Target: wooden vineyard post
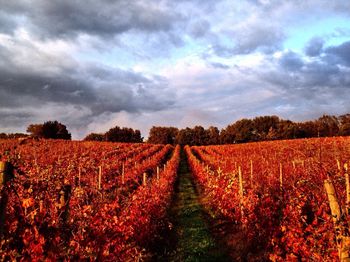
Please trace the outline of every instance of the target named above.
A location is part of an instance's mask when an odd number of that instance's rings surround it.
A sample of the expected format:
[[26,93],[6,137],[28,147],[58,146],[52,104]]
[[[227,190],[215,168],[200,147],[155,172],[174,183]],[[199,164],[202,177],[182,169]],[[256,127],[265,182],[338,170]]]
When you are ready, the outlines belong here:
[[81,166],[79,166],[78,171],[78,185],[80,189],[81,186]]
[[293,169],[297,168],[296,167],[295,162],[294,160],[292,161]]
[[346,226],[343,220],[343,218],[339,203],[337,198],[335,189],[333,183],[329,178],[324,181],[324,186],[328,199],[331,211],[332,218],[334,225],[339,258],[341,262],[346,261],[350,261],[350,239],[347,233]]
[[123,162],[122,167],[122,185],[124,185],[125,181],[125,165]]
[[101,186],[102,172],[102,166],[99,166],[99,170],[98,181],[98,189],[101,190]]
[[143,186],[147,186],[147,173],[143,173]]
[[157,167],[156,173],[157,175],[157,180],[161,179],[160,178],[159,174],[160,176],[160,169],[158,165]]
[[59,194],[59,207],[62,208],[67,206],[70,199],[71,193],[71,185],[66,185],[62,186],[60,191]]
[[13,167],[11,163],[1,161],[0,164],[0,186],[2,186],[0,206],[0,238],[2,238],[4,233],[4,227],[6,219],[5,214],[6,216],[6,208],[8,200],[7,188],[5,187],[6,183],[10,181],[14,177],[13,172]]
[[250,180],[251,186],[253,183],[253,162],[254,161],[250,160]]
[[326,191],[330,206],[331,210],[332,218],[333,218],[333,222],[336,223],[340,220],[341,214],[340,206],[339,205],[336,194],[335,189],[331,180],[330,179],[326,179],[324,182],[325,191]]
[[34,160],[37,174],[39,174],[39,167],[37,159],[37,153],[35,149],[34,156]]
[[0,185],[4,185],[5,183],[9,181],[14,177],[13,172],[13,168],[12,164],[8,162],[0,161]]
[[68,220],[69,222],[69,204],[71,196],[71,189],[72,189],[71,185],[63,185],[60,190],[59,193],[59,202],[60,214],[61,212],[59,219],[60,226],[62,230],[62,236],[61,236],[64,241],[67,242],[69,238],[69,234],[67,234],[67,229],[68,231],[67,224]]
[[222,173],[223,173],[220,167],[219,167],[217,171],[217,172],[220,177]]
[[43,200],[40,200],[39,203],[39,212],[42,213],[43,211]]
[[243,182],[241,168],[239,165],[238,169],[239,185],[239,190],[240,202],[241,216],[243,217],[244,214],[243,209]]
[[283,191],[283,168],[282,163],[280,163],[279,168],[279,178],[280,186],[280,190]]
[[346,191],[346,214],[349,215],[350,207],[350,183],[348,171],[348,165],[346,162],[344,165],[345,175]]
[[337,159],[336,160],[338,171],[342,170],[341,169],[341,165],[339,160]]

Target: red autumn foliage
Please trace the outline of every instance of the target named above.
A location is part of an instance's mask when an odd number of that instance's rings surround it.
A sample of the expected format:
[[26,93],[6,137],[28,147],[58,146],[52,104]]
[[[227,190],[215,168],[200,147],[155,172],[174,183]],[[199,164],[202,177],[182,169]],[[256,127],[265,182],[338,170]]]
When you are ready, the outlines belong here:
[[[147,245],[153,241],[161,228],[167,226],[166,211],[170,203],[179,160],[179,147],[159,145],[116,143],[76,142],[59,140],[53,141],[31,141],[23,145],[14,140],[0,140],[0,161],[10,161],[15,167],[15,178],[1,187],[1,191],[8,195],[3,240],[0,244],[0,260],[63,260],[67,261],[88,259],[94,260],[123,261],[137,259],[147,254]],[[147,173],[147,186],[142,185],[142,173]],[[101,189],[98,188],[100,166],[102,171],[101,180]],[[156,178],[156,167],[160,167],[160,180]],[[121,177],[124,168],[124,185]]]
[[[207,207],[214,216],[239,226],[246,236],[247,244],[251,246],[249,253],[262,254],[262,259],[277,261],[302,261],[306,259],[316,261],[336,261],[338,257],[332,218],[326,194],[324,190],[323,182],[328,176],[332,179],[339,193],[338,195],[341,206],[345,206],[345,182],[343,165],[349,162],[350,156],[350,138],[338,137],[332,138],[290,140],[232,145],[197,147],[186,147],[190,165],[196,180],[199,185],[206,200]],[[243,200],[239,194],[238,167],[241,167],[243,179]],[[280,163],[282,167],[282,185],[280,181]]]

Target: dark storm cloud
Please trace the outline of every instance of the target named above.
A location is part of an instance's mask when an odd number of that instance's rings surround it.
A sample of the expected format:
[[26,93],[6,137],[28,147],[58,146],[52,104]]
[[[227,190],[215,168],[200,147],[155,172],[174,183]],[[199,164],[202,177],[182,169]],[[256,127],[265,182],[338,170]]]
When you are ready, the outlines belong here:
[[[16,107],[19,106],[31,106],[34,100],[42,104],[49,102],[84,106],[91,109],[92,113],[96,115],[106,112],[119,112],[121,111],[134,112],[145,109],[150,110],[158,110],[167,106],[163,102],[157,101],[156,97],[148,94],[150,93],[156,84],[149,79],[131,72],[127,72],[116,70],[108,72],[104,69],[97,68],[90,68],[85,72],[80,73],[80,78],[75,75],[59,74],[55,74],[51,76],[46,76],[33,72],[29,72],[14,70],[15,71],[0,69],[0,87],[2,95],[0,101],[2,106]],[[89,78],[87,72],[93,72],[100,78],[101,71],[109,75],[109,81],[106,79],[101,80],[93,76]],[[137,89],[140,82],[146,86],[143,94],[132,89]],[[83,78],[87,76],[87,81]],[[11,102],[8,102],[11,96]]]
[[123,83],[129,84],[140,83],[151,83],[152,81],[141,74],[136,73],[131,71],[126,71],[118,69],[112,69],[108,67],[98,66],[93,65],[90,65],[86,66],[85,71],[86,76],[89,76],[106,82],[115,81],[121,79],[123,79]]
[[[32,61],[34,68],[24,66],[18,62],[18,58],[13,55],[15,51],[0,47],[0,55],[8,59],[0,61],[0,118],[4,126],[14,126],[25,125],[31,119],[42,119],[46,117],[63,119],[74,128],[78,128],[88,124],[95,118],[106,113],[127,112],[134,113],[147,111],[152,112],[171,107],[175,98],[171,91],[168,91],[166,79],[159,77],[148,77],[136,72],[92,64],[84,65],[79,65],[67,60],[63,65],[61,60],[54,60],[50,62],[55,65],[55,70],[51,71],[35,68],[35,60]],[[25,63],[29,61],[21,61]]]
[[[31,1],[19,0],[14,1],[0,0],[1,10],[14,21],[7,20],[6,30],[15,30],[14,22],[21,17],[21,22],[31,33],[44,38],[60,38],[71,39],[82,34],[97,36],[107,39],[111,39],[116,36],[125,33],[143,32],[147,37],[149,33],[154,33],[158,40],[150,39],[146,41],[155,42],[152,47],[169,49],[169,46],[181,47],[184,43],[183,37],[187,34],[193,38],[203,38],[212,43],[219,56],[227,57],[236,54],[246,54],[258,50],[268,53],[275,51],[280,45],[284,37],[281,28],[263,20],[269,14],[270,10],[264,11],[255,22],[247,24],[232,31],[228,36],[236,40],[234,46],[227,46],[222,43],[213,41],[211,37],[217,38],[217,33],[210,32],[211,26],[215,21],[210,20],[209,14],[214,14],[217,8],[223,1],[200,1],[196,0],[182,1],[138,1],[120,0],[112,1],[108,0],[96,1],[92,0],[80,1],[62,0],[58,1],[36,0]],[[208,37],[208,32],[213,33]]]
[[67,0],[53,1],[40,0],[30,1],[14,1],[16,3],[11,3],[12,1],[0,0],[0,5],[5,12],[15,15],[20,14],[26,18],[28,23],[37,34],[47,37],[67,37],[74,36],[80,33],[102,36],[111,36],[132,30],[138,30],[147,32],[170,31],[175,20],[180,18],[176,14],[168,11],[157,6],[155,2],[145,3],[141,1],[131,1],[125,0],[111,1],[107,0],[99,1],[88,0],[84,2]]
[[[32,117],[32,115],[31,113],[21,112],[15,112],[17,113],[11,112],[0,112],[0,118],[2,122],[2,125],[7,127],[10,126],[10,127],[15,126],[19,126]],[[24,130],[20,131],[22,132],[26,131]]]
[[288,70],[292,71],[296,71],[301,69],[304,63],[299,55],[291,51],[283,55],[279,61],[282,67]]
[[328,54],[332,55],[339,59],[339,63],[348,66],[350,66],[350,41],[349,41],[337,46],[330,47],[325,50],[325,53]]
[[[311,23],[320,19],[346,13],[350,10],[348,1],[328,1],[318,0],[302,1],[250,0],[237,2],[218,0],[84,0],[0,0],[0,119],[11,131],[11,126],[23,131],[27,124],[57,118],[83,135],[89,125],[96,126],[100,123],[113,124],[115,119],[123,120],[124,113],[129,117],[129,123],[152,122],[166,110],[166,121],[175,115],[180,119],[195,107],[226,115],[232,104],[240,104],[231,111],[240,111],[247,115],[276,107],[279,97],[287,105],[302,105],[300,111],[322,103],[338,106],[346,100],[350,84],[349,70],[350,60],[349,43],[327,48],[327,36],[312,39],[304,49],[304,54],[284,51],[283,42],[289,37],[293,37],[293,30],[304,22]],[[147,120],[134,119],[136,115],[145,115]],[[158,70],[162,76],[154,76],[153,70]],[[345,34],[339,31],[333,39]],[[140,73],[133,70],[139,70],[146,73]]]
[[302,96],[305,95],[317,96],[318,95],[317,91],[325,88],[334,89],[334,92],[339,92],[339,89],[350,89],[350,78],[347,73],[349,70],[349,41],[338,46],[329,47],[323,52],[319,52],[319,56],[314,56],[312,61],[303,60],[302,55],[297,53],[289,52],[283,55],[276,61],[277,63],[275,70],[263,74],[263,78],[283,88],[290,89]]
[[324,43],[324,41],[322,38],[316,37],[314,38],[312,38],[306,46],[305,49],[306,56],[307,55],[311,57],[315,57],[320,55],[322,51]]
[[[31,1],[10,1],[0,0],[0,33],[4,34],[0,40],[0,118],[3,125],[13,130],[21,130],[32,121],[36,122],[53,118],[60,119],[76,130],[89,124],[102,115],[124,112],[130,113],[155,112],[173,106],[175,98],[174,91],[169,90],[166,77],[148,76],[126,69],[121,69],[100,64],[76,60],[71,52],[80,47],[79,36],[96,36],[101,40],[128,33],[153,38],[150,42],[165,49],[170,45],[177,46],[183,45],[182,36],[176,32],[173,25],[183,18],[175,10],[169,9],[168,3],[163,3],[148,1],[128,1],[124,0],[112,1],[72,1],[68,0],[56,1],[37,0]],[[105,52],[119,41],[109,41],[99,50]],[[73,49],[65,51],[65,47]]]
[[[16,97],[19,104],[22,104],[26,102],[21,99],[21,97],[32,97],[37,99],[40,101],[51,101],[73,103],[78,104],[94,102],[95,97],[93,91],[85,82],[80,79],[75,79],[71,76],[63,75],[46,76],[35,73],[15,70],[12,71],[11,69],[2,69],[0,72],[0,86],[1,90],[9,95]],[[6,104],[6,96],[5,96],[1,102]]]

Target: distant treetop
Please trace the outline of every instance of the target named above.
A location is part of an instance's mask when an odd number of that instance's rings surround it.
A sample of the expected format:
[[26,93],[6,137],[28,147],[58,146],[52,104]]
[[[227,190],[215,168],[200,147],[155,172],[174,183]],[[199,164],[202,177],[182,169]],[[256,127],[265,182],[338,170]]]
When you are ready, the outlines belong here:
[[[211,126],[207,129],[201,126],[196,126],[192,128],[188,127],[181,129],[175,127],[153,126],[150,130],[147,142],[154,144],[207,145],[240,143],[271,140],[318,137],[339,136],[350,136],[350,114],[345,114],[340,116],[324,115],[313,121],[297,122],[282,119],[277,116],[261,116],[250,119],[244,118],[237,121],[220,130],[217,127]],[[135,130],[131,128],[115,126],[105,133],[91,133],[84,138],[85,141],[103,141],[118,142],[139,143],[144,142],[140,130]],[[56,121],[48,121],[41,124],[30,124],[27,129],[31,136],[40,138],[63,139],[71,140],[71,136],[65,125]],[[19,138],[27,135],[22,133],[10,134],[1,133],[0,138],[4,139],[9,138]]]
[[31,134],[31,136],[42,138],[51,139],[62,139],[71,140],[71,135],[68,131],[66,126],[64,124],[60,123],[57,121],[48,121],[42,124],[30,124],[27,129],[27,132]]
[[84,139],[86,141],[99,141],[120,142],[139,143],[143,142],[143,138],[141,137],[141,133],[139,130],[135,130],[131,128],[125,128],[127,127],[120,128],[119,126],[115,126],[105,133],[103,134],[95,133],[91,133],[87,135]]
[[346,114],[338,117],[327,115],[322,116],[316,120],[303,122],[293,122],[289,120],[285,120],[281,119],[277,116],[261,116],[250,119],[243,118],[229,125],[220,131],[217,127],[210,126],[207,130],[201,126],[197,126],[190,128],[179,129],[174,127],[159,127],[153,126],[150,131],[148,143],[169,144],[194,145],[228,144],[283,139],[306,138],[314,137],[337,136],[346,136],[350,135],[350,114]]

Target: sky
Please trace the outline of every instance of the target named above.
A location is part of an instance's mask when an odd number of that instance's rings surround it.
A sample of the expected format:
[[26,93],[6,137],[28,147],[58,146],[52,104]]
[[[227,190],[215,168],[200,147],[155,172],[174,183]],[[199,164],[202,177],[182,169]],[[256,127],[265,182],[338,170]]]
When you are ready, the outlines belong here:
[[105,132],[116,125],[139,129],[146,138],[151,126],[175,126],[181,128],[200,125],[207,127],[212,125],[223,128],[239,119],[265,115],[277,115],[285,119],[300,121],[315,119],[324,114],[339,115],[350,112],[350,1],[338,0],[248,0],[242,1],[222,0],[88,0],[0,0],[0,132],[25,132],[29,124],[57,120],[66,125],[74,139],[80,139],[92,132]]

